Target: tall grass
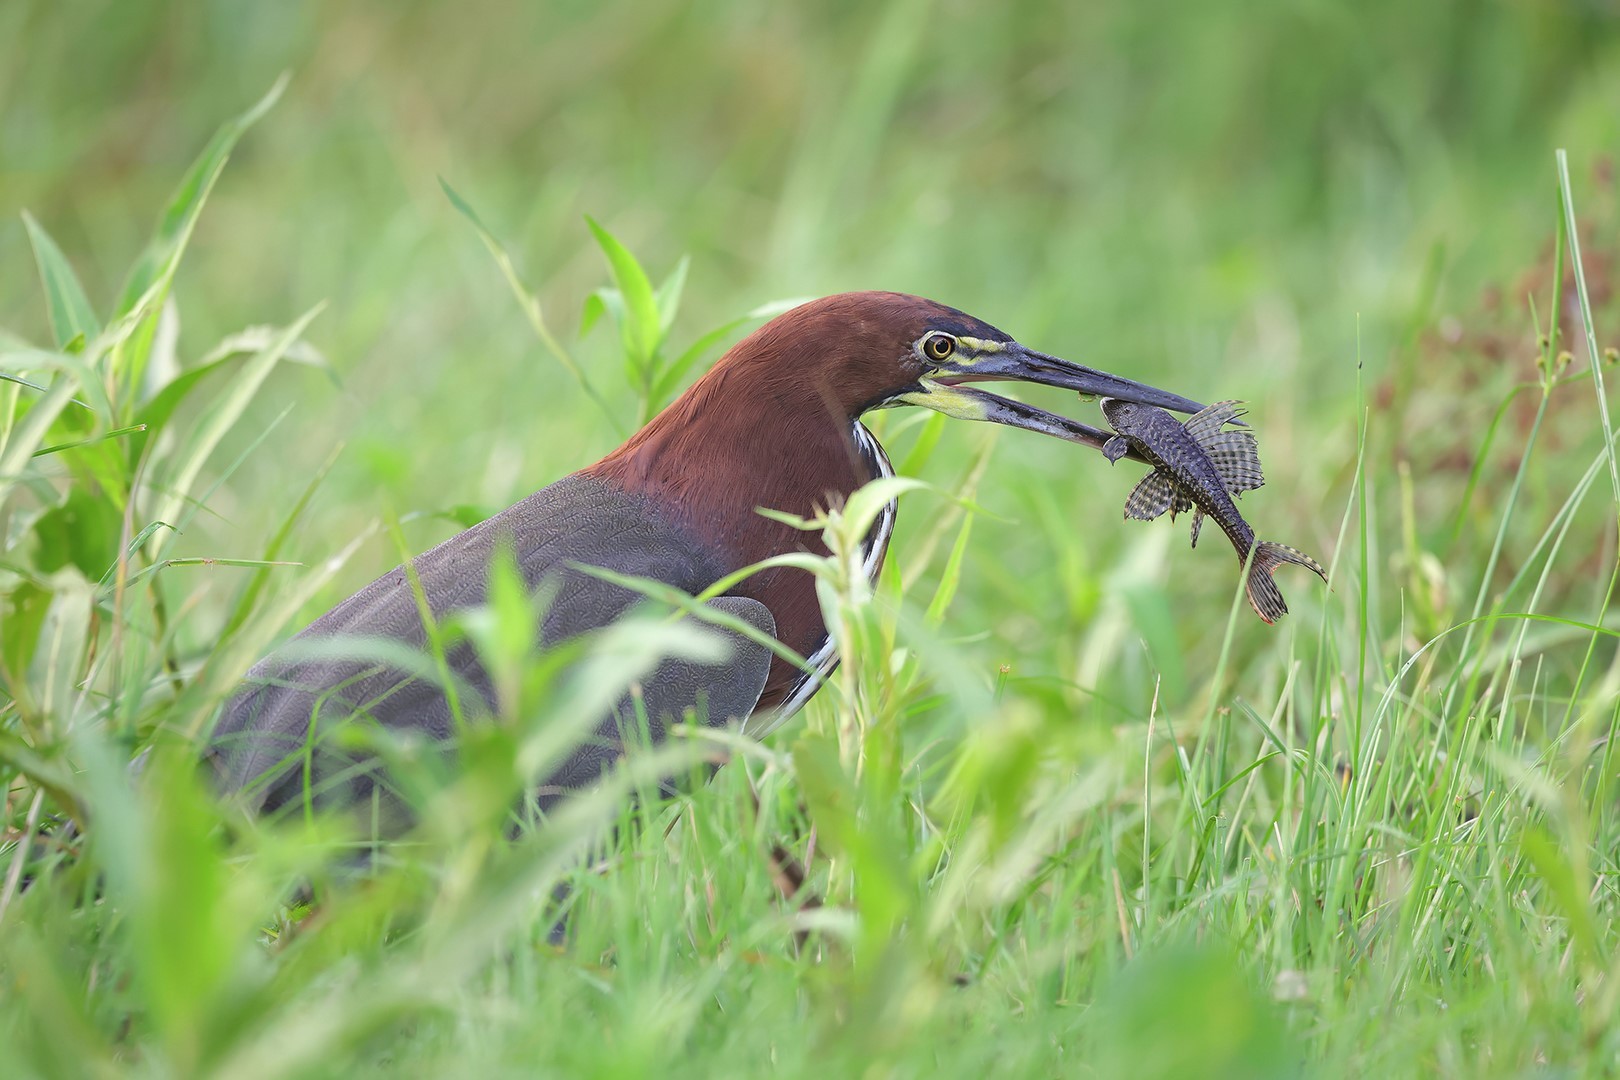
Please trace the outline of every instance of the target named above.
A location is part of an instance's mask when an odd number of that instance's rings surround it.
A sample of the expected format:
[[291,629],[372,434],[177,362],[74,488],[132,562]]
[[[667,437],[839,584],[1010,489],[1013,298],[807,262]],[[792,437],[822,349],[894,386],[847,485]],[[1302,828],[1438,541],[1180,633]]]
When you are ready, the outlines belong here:
[[[194,351],[181,333],[174,276],[228,155],[280,89],[220,131],[184,178],[104,323],[44,223],[27,219],[53,339],[0,347],[0,591],[0,770],[8,797],[0,913],[0,1050],[24,1074],[343,1075],[386,1068],[413,1073],[1063,1075],[1521,1074],[1546,1064],[1580,1074],[1616,1067],[1614,732],[1620,709],[1610,598],[1620,506],[1595,320],[1586,276],[1572,275],[1580,355],[1566,362],[1565,261],[1579,268],[1575,186],[1560,168],[1556,256],[1535,288],[1551,295],[1536,380],[1481,405],[1494,422],[1462,431],[1476,453],[1449,550],[1412,485],[1432,491],[1400,449],[1404,419],[1361,384],[1344,416],[1331,519],[1314,526],[1262,491],[1247,504],[1264,536],[1295,529],[1331,546],[1332,592],[1302,575],[1284,582],[1296,614],[1275,632],[1248,617],[1231,563],[1146,526],[1116,549],[1087,544],[1086,523],[1115,519],[1108,487],[1095,515],[1033,483],[1019,489],[1024,525],[1056,572],[1026,568],[979,502],[998,480],[998,433],[888,413],[876,425],[905,479],[868,490],[817,522],[833,556],[808,562],[846,661],[801,719],[764,741],[688,733],[541,827],[510,836],[509,803],[562,747],[558,739],[660,654],[708,646],[667,600],[600,641],[538,659],[524,647],[531,600],[508,586],[458,624],[510,689],[500,723],[468,733],[454,770],[407,741],[386,747],[422,822],[356,874],[354,822],[312,816],[270,827],[215,804],[193,769],[198,741],[248,665],[292,628],[355,551],[390,559],[411,549],[395,528],[341,540],[298,533],[323,477],[315,474],[255,550],[182,555],[178,537],[226,497],[278,420],[259,408],[282,361],[326,363],[306,339],[316,311]],[[675,348],[687,263],[657,285],[624,243],[592,221],[608,279],[581,319],[613,325],[615,369],[580,361],[492,229],[446,188],[497,263],[479,271],[514,291],[550,371],[626,431],[655,411],[759,308]],[[900,495],[906,530],[875,588],[855,573],[856,540],[888,496]],[[721,753],[730,764],[671,803],[648,798],[655,775]],[[910,47],[903,37],[877,50],[859,93],[884,98],[884,63]],[[1073,651],[1047,678],[1025,675],[1048,638]],[[996,617],[999,599],[1030,590],[1022,575],[1057,587]],[[1164,582],[1165,565],[1193,565],[1216,582]],[[876,136],[857,125],[832,140],[858,155]],[[1010,642],[1004,668],[984,664],[985,635]],[[816,202],[818,159],[806,155],[799,197]],[[1533,402],[1528,426],[1506,423],[1520,398]],[[774,240],[786,252],[807,242],[790,228]],[[561,904],[569,944],[549,944]]]

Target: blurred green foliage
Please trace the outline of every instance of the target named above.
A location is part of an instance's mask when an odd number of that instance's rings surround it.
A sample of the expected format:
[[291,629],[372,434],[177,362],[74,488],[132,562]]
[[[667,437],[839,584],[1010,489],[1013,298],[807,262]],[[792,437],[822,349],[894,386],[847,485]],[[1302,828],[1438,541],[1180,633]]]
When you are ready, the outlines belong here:
[[[978,4],[900,0],[881,5],[285,3],[10,0],[0,18],[0,356],[40,389],[0,382],[0,782],[0,1048],[27,1071],[330,1076],[386,1067],[415,1072],[1023,1074],[1519,1074],[1546,1064],[1579,1074],[1616,1066],[1616,776],[1615,526],[1582,320],[1588,307],[1600,350],[1620,340],[1620,215],[1611,156],[1620,144],[1620,17],[1604,2]],[[333,867],[350,836],[328,821],[259,831],[222,813],[191,781],[189,739],[264,647],[401,558],[601,455],[777,302],[848,288],[914,291],[971,310],[1034,346],[1200,397],[1249,399],[1269,482],[1244,503],[1258,531],[1331,561],[1335,591],[1287,577],[1292,618],[1274,631],[1233,610],[1236,571],[1218,544],[1188,553],[1179,530],[1117,522],[1134,474],[1055,443],[896,413],[875,420],[901,472],[973,499],[979,514],[923,490],[906,494],[890,565],[874,594],[827,563],[828,602],[851,660],[801,720],[639,825],[618,796],[648,779],[629,775],[558,827],[505,846],[493,821],[554,744],[520,726],[483,732],[456,778],[395,747],[430,822],[363,882]],[[1553,148],[1568,146],[1586,289],[1569,277]],[[451,628],[498,652],[527,614],[511,602]],[[593,659],[601,672],[685,639],[642,625]],[[561,954],[544,945],[554,887],[569,880],[576,940]],[[286,73],[286,92],[249,131],[222,125]],[[512,685],[551,689],[552,669],[510,670]],[[123,760],[150,747],[147,775],[131,784]],[[304,880],[325,903],[280,908]]]

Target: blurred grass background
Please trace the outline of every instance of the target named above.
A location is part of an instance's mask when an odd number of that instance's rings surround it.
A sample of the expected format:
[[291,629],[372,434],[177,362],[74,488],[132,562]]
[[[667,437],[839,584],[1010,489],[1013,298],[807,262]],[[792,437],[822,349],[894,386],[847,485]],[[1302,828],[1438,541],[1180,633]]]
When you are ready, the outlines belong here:
[[[729,2],[497,5],[10,0],[0,18],[0,325],[37,342],[50,337],[20,208],[45,223],[104,310],[176,180],[217,126],[290,70],[287,94],[239,146],[203,216],[176,285],[185,362],[242,325],[287,322],[322,299],[330,303],[307,335],[337,373],[283,365],[218,456],[227,462],[275,426],[176,545],[183,554],[253,557],[334,447],[345,446],[288,555],[315,564],[382,517],[404,516],[408,546],[420,551],[458,526],[433,514],[469,504],[491,512],[607,452],[619,439],[536,341],[485,251],[439,190],[440,176],[468,198],[510,251],[559,332],[571,338],[582,302],[607,276],[582,216],[600,219],[661,279],[683,254],[693,259],[677,344],[767,301],[866,287],[916,292],[971,311],[1033,346],[1200,398],[1250,400],[1269,482],[1243,505],[1260,534],[1340,562],[1332,595],[1301,574],[1282,582],[1295,614],[1279,632],[1240,615],[1222,668],[1234,565],[1218,543],[1187,553],[1182,531],[1117,522],[1133,472],[1037,438],[950,425],[921,475],[949,489],[992,442],[960,592],[943,629],[969,674],[1042,732],[1078,724],[1094,753],[1140,754],[1158,676],[1160,714],[1194,721],[1210,698],[1285,710],[1324,768],[1363,758],[1336,722],[1359,694],[1381,695],[1403,658],[1512,580],[1601,440],[1588,382],[1559,388],[1490,578],[1483,578],[1534,410],[1528,399],[1491,424],[1512,386],[1537,380],[1537,328],[1552,316],[1553,240],[1560,218],[1552,151],[1568,146],[1600,344],[1616,342],[1620,230],[1612,158],[1620,138],[1620,18],[1607,2],[978,4],[917,0],[784,6]],[[1481,1051],[1481,1031],[1523,1014],[1493,997],[1473,1027],[1430,1015],[1414,1061],[1456,1074],[1529,1066],[1547,1045],[1582,1046],[1586,1064],[1612,1062],[1613,1042],[1572,1027],[1568,1042],[1502,1032],[1501,1058]],[[1612,505],[1583,507],[1549,575],[1539,611],[1601,620],[1615,552]],[[1561,745],[1591,657],[1575,636],[1538,652],[1518,744]],[[1093,1061],[1106,1075],[1164,1039],[1176,979],[1153,967],[1128,970],[1123,1019]],[[1337,1001],[1289,1030],[1344,1067],[1379,1064],[1379,1033],[1320,972],[1310,992]],[[228,615],[229,571],[200,569],[174,585],[181,653],[205,651]],[[903,507],[893,557],[926,587],[941,577],[943,553],[923,546],[937,508],[914,496]],[[992,738],[972,712],[916,701],[905,732],[920,762],[935,738]],[[599,328],[576,349],[622,417],[633,409],[612,334]],[[311,617],[398,560],[390,541],[375,538],[306,607]],[[1110,952],[1095,969],[1065,970],[1055,1000],[1083,1005],[1128,957]],[[1178,1010],[1242,1000],[1250,984],[1215,964]],[[1241,916],[1209,923],[1186,907],[1163,930],[1254,945]],[[1365,545],[1341,528],[1355,501],[1361,402],[1367,404]],[[719,1024],[687,1045],[699,1063],[755,1035]],[[919,433],[899,414],[877,423],[899,462]],[[1459,721],[1412,691],[1425,739]],[[1568,288],[1560,343],[1585,367]],[[1428,747],[1407,746],[1410,782],[1427,783]],[[1037,955],[1092,948],[1053,929]],[[1578,981],[1553,952],[1546,975],[1576,997]],[[1123,835],[1108,840],[1106,862],[1139,859]],[[1613,869],[1600,806],[1592,854]],[[1238,1046],[1234,1075],[1272,1068]],[[1238,1004],[1237,1032],[1272,1022]],[[1077,415],[1086,407],[1045,394],[1040,403]],[[829,1025],[812,978],[807,1012]],[[1267,949],[1296,932],[1266,928]],[[1030,1049],[1030,1069],[1058,1061]]]
[[[325,298],[334,306],[312,333],[343,379],[341,392],[300,371],[262,409],[296,408],[218,501],[203,550],[262,534],[338,440],[350,446],[321,495],[318,535],[345,535],[388,505],[400,513],[471,503],[493,510],[603,453],[618,441],[542,353],[477,244],[438,191],[438,175],[460,188],[508,244],[554,321],[565,327],[603,273],[581,215],[603,219],[660,277],[685,253],[696,267],[678,335],[692,336],[763,301],[873,286],[915,292],[969,309],[1037,347],[1206,398],[1247,398],[1266,434],[1268,508],[1293,501],[1297,513],[1257,518],[1320,553],[1333,532],[1357,370],[1422,388],[1434,363],[1418,339],[1448,316],[1475,317],[1483,287],[1502,289],[1507,326],[1525,328],[1522,281],[1550,240],[1551,148],[1568,144],[1583,178],[1616,142],[1613,11],[1604,4],[1517,3],[1032,6],[1013,12],[913,1],[761,10],[725,4],[543,5],[468,13],[436,4],[139,5],[12,3],[0,15],[0,178],[8,205],[29,208],[64,246],[94,300],[109,297],[169,185],[222,115],[257,97],[283,69],[296,73],[286,101],[234,158],[187,257],[182,323],[199,349],[240,325],[282,319]],[[982,523],[977,595],[1016,612],[1036,596],[1068,598],[1025,625],[1004,658],[1023,655],[1093,613],[1097,567],[1142,536],[1137,529],[1080,529],[1086,499],[1112,506],[1130,483],[1053,445],[1006,439],[985,506],[1011,520]],[[44,321],[15,215],[0,225],[0,319],[35,336]],[[1034,515],[1075,522],[1074,571],[1064,588],[1042,587],[1062,562],[1027,524]],[[1491,391],[1529,372],[1519,353],[1474,363]],[[349,567],[333,596],[382,569],[387,552]],[[1178,592],[1213,576],[1178,560]],[[980,433],[952,433],[959,460]],[[418,525],[414,544],[443,535]]]

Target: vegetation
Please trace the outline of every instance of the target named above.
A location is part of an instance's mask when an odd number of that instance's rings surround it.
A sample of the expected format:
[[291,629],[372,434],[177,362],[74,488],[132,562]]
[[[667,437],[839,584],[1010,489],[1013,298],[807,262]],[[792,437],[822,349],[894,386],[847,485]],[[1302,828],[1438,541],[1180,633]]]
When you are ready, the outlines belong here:
[[[1605,385],[1620,379],[1620,215],[1610,154],[1620,142],[1620,27],[1601,5],[1354,4],[969,6],[918,0],[781,11],[724,3],[457,8],[426,4],[174,6],[20,1],[0,15],[0,770],[0,1051],[7,1075],[647,1075],[1586,1075],[1620,1070],[1620,763],[1619,465]],[[794,297],[857,287],[902,288],[966,308],[1036,346],[1203,399],[1247,398],[1269,481],[1242,504],[1259,533],[1321,556],[1333,587],[1284,571],[1292,616],[1274,629],[1250,615],[1229,553],[1117,515],[1137,471],[1057,443],[900,410],[873,418],[902,478],[821,521],[836,556],[816,567],[848,660],[804,715],[764,739],[685,737],[540,828],[508,836],[508,806],[590,708],[662,653],[708,646],[666,603],[564,657],[528,654],[529,599],[511,587],[440,634],[469,636],[511,691],[501,723],[471,733],[455,770],[402,742],[388,747],[423,823],[357,873],[345,823],[313,816],[270,828],[215,803],[194,763],[219,702],[270,646],[383,569],[611,449],[744,331]],[[900,492],[902,515],[883,580],[870,590],[840,557],[883,497]],[[724,753],[731,763],[672,803],[629,799],[657,770]],[[571,919],[567,946],[549,944],[559,896]]]

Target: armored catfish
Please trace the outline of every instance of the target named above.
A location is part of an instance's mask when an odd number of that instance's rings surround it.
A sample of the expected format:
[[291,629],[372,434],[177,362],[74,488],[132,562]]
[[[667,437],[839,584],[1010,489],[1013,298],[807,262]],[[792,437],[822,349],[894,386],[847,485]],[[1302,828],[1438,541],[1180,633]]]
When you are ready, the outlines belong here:
[[1276,568],[1286,562],[1304,566],[1327,581],[1324,569],[1307,554],[1281,544],[1258,540],[1235,505],[1234,496],[1261,486],[1264,481],[1254,435],[1246,430],[1226,430],[1226,425],[1242,414],[1240,401],[1219,401],[1182,422],[1163,409],[1104,397],[1100,406],[1111,427],[1118,433],[1102,450],[1114,462],[1134,448],[1155,467],[1132,491],[1124,507],[1126,519],[1152,520],[1169,511],[1172,517],[1192,509],[1191,541],[1195,547],[1204,516],[1213,518],[1231,540],[1240,562],[1249,564],[1245,595],[1259,616],[1269,624],[1287,613],[1287,605],[1272,576]]

